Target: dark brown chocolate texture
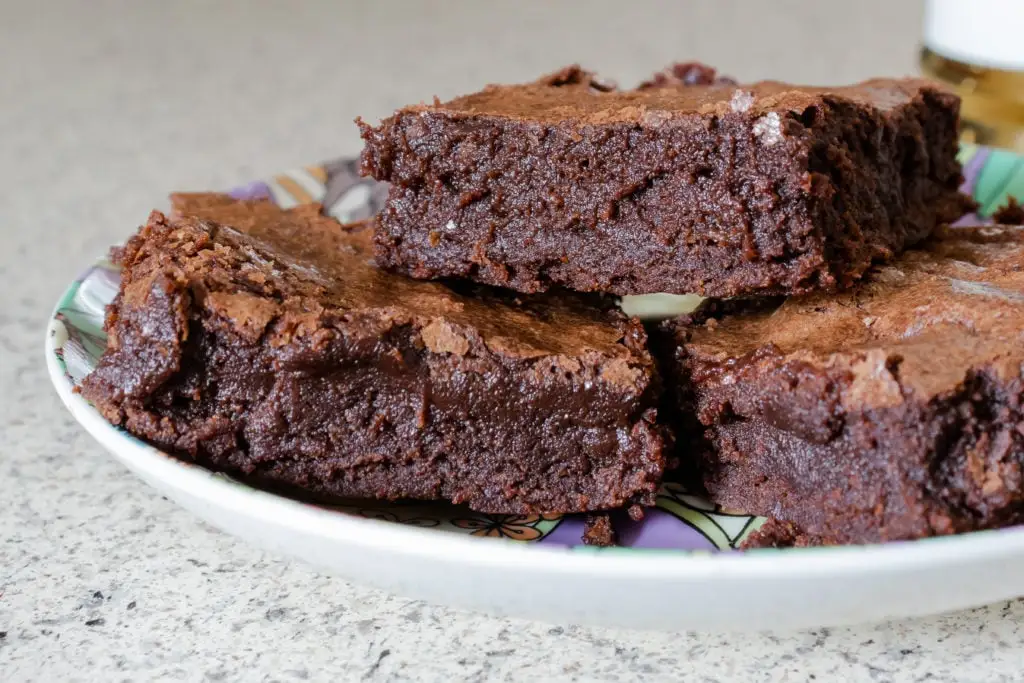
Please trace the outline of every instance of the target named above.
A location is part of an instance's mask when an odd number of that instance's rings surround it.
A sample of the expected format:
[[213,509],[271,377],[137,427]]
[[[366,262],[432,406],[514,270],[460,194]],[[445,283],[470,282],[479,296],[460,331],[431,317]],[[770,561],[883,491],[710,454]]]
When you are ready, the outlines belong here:
[[840,296],[810,295],[743,311],[740,305],[724,313],[706,312],[662,326],[658,339],[681,413],[695,416],[702,426],[690,434],[708,442],[700,463],[704,486],[716,503],[776,519],[753,540],[766,545],[876,542],[954,533],[1024,523],[1024,227],[946,229],[922,250],[909,252],[891,265],[875,268],[858,287]]
[[314,204],[284,211],[266,201],[238,201],[222,195],[179,195],[174,198],[175,218],[155,213],[121,251],[122,285],[107,318],[108,347],[97,369],[84,381],[83,392],[108,420],[180,457],[266,485],[287,486],[317,495],[381,499],[445,499],[485,512],[526,514],[592,511],[653,502],[665,462],[653,407],[658,399],[653,365],[642,327],[596,299],[569,295],[516,298],[482,288],[469,292],[392,275],[373,267],[370,231],[324,218]]
[[[875,80],[844,88],[807,88],[784,84],[662,86],[624,92],[594,89],[592,76],[576,68],[528,85],[494,86],[450,102],[406,107],[374,127],[363,124],[362,172],[391,183],[389,198],[375,226],[376,258],[383,267],[422,279],[460,277],[531,293],[555,286],[625,295],[661,292],[723,295],[833,291],[851,286],[874,261],[884,261],[924,239],[938,224],[959,218],[967,206],[958,190],[962,172],[956,159],[959,99],[926,80]],[[709,79],[707,70],[684,64],[680,81]]]

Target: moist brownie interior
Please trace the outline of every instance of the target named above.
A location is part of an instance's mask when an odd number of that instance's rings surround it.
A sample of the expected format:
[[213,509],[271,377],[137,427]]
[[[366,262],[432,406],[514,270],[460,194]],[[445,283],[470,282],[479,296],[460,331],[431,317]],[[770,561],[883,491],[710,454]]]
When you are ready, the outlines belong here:
[[82,391],[110,421],[181,457],[267,485],[289,486],[317,495],[382,499],[445,499],[485,512],[519,514],[579,512],[652,504],[665,464],[661,429],[654,423],[658,386],[643,328],[598,298],[567,295],[523,298],[477,287],[461,293],[443,284],[419,282],[382,272],[372,265],[369,231],[322,216],[317,205],[283,210],[266,201],[241,201],[218,195],[180,195],[174,198],[175,218],[156,213],[117,255],[123,269],[121,288],[107,318],[108,347],[95,372],[86,378]]
[[363,124],[362,172],[391,183],[389,198],[376,224],[376,257],[381,266],[421,279],[460,277],[531,293],[556,286],[626,295],[665,293],[727,296],[840,290],[851,285],[875,260],[886,260],[922,240],[940,223],[958,219],[968,205],[957,190],[962,177],[956,157],[959,99],[927,81],[878,79],[847,87],[815,88],[768,82],[745,85],[717,84],[618,91],[596,88],[589,73],[561,74],[520,86],[493,86],[450,102],[406,107],[374,127]]
[[702,312],[662,326],[660,342],[672,371],[678,409],[685,415],[697,415],[688,435],[707,442],[699,464],[703,485],[716,503],[776,519],[776,533],[756,536],[756,542],[851,543],[913,538],[1024,523],[1024,228],[1002,227],[946,229],[922,250],[908,252],[893,264],[876,268],[858,287],[840,296],[812,295],[775,302],[707,302]]

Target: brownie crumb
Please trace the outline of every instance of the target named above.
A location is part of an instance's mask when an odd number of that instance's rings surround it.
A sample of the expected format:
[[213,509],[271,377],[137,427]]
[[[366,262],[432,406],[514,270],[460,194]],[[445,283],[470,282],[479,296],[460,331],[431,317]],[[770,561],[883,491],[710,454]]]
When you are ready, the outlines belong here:
[[583,536],[583,544],[588,545],[602,547],[608,547],[616,545],[617,541],[615,532],[611,522],[610,515],[606,513],[587,515],[585,522],[585,528]]
[[627,512],[630,519],[636,522],[639,522],[643,520],[645,515],[643,506],[637,505],[633,505],[628,508]]
[[[323,498],[454,500],[490,514],[583,513],[654,504],[664,468],[663,438],[654,413],[659,400],[656,369],[641,322],[624,316],[611,299],[562,293],[514,299],[504,291],[417,281],[389,274],[372,265],[373,241],[369,223],[344,226],[315,205],[283,209],[266,200],[237,200],[225,195],[174,195],[172,217],[156,212],[124,249],[120,291],[107,316],[108,350],[83,385],[84,395],[112,422],[186,460],[260,485]],[[559,429],[547,430],[549,405],[560,407]],[[544,430],[544,441],[521,440],[518,435]],[[359,476],[337,477],[337,469],[358,468]],[[411,448],[423,454],[423,462],[407,458]],[[213,423],[227,429],[209,438]],[[611,444],[610,450],[592,448],[593,443]]]
[[992,216],[993,219],[996,223],[1010,225],[1024,225],[1024,209],[1014,197],[1009,197],[1006,204],[997,210]]
[[[527,293],[564,289],[620,295],[667,293],[724,297],[838,291],[849,288],[872,266],[926,240],[938,225],[955,221],[965,213],[961,166],[956,158],[959,98],[930,82],[917,79],[874,79],[857,85],[825,88],[766,82],[729,86],[706,65],[680,63],[636,91],[601,91],[590,73],[573,66],[529,84],[489,87],[442,104],[406,106],[374,127],[362,122],[361,172],[389,184],[389,197],[373,225],[376,263],[382,268],[422,280],[459,278]],[[738,204],[732,198],[737,183],[749,189],[750,197]],[[709,154],[677,154],[679,149],[717,150]],[[867,131],[892,131],[878,138]]]
[[790,523],[774,519],[769,519],[762,526],[747,537],[742,544],[742,549],[765,548],[786,548],[809,545],[800,541],[802,536],[798,529]]

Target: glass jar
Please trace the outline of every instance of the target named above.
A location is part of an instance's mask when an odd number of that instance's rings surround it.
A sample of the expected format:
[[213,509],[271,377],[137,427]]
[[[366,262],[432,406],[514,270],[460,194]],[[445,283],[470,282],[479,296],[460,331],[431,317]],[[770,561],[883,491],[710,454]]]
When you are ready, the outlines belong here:
[[926,76],[945,83],[962,97],[962,141],[1012,149],[1024,153],[1024,0],[927,0],[923,44],[920,56],[920,68]]

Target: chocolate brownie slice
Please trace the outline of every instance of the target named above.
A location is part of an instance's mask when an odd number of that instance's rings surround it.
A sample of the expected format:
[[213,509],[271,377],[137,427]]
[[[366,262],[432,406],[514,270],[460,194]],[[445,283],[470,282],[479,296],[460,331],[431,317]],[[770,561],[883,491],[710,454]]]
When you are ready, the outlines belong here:
[[[728,295],[845,289],[875,261],[888,259],[964,213],[960,167],[956,159],[959,99],[927,81],[877,79],[849,87],[807,88],[773,82],[659,87],[623,92],[596,88],[589,73],[571,70],[527,85],[497,86],[448,102],[406,107],[375,127],[360,123],[365,144],[362,172],[393,184],[376,226],[376,258],[383,267],[423,279],[460,277],[531,293],[557,286],[624,295],[662,292]],[[694,79],[713,77],[697,68]]]
[[854,289],[839,296],[811,295],[779,302],[712,302],[692,317],[664,324],[658,337],[682,415],[697,415],[688,432],[708,442],[698,465],[704,486],[713,500],[724,506],[774,518],[776,522],[754,538],[765,544],[863,543],[961,532],[1024,523],[1024,227],[944,229],[924,250],[908,252],[893,264],[876,268]]
[[661,432],[655,423],[656,379],[643,328],[595,298],[568,296],[516,298],[482,288],[472,291],[390,275],[373,267],[371,231],[323,217],[315,204],[284,211],[267,201],[241,201],[218,195],[180,195],[174,198],[175,218],[156,212],[118,254],[123,270],[120,290],[107,315],[108,347],[96,370],[86,378],[82,391],[111,422],[180,457],[266,485],[286,486],[318,495],[381,499],[445,499],[488,513],[563,513],[652,504],[665,464]]

